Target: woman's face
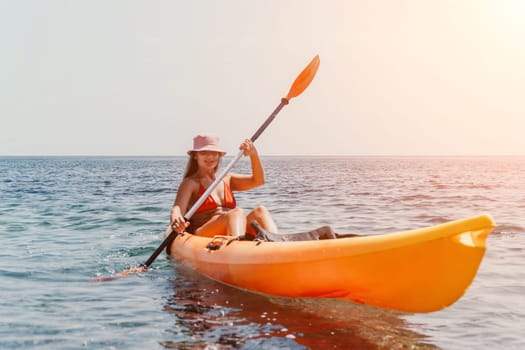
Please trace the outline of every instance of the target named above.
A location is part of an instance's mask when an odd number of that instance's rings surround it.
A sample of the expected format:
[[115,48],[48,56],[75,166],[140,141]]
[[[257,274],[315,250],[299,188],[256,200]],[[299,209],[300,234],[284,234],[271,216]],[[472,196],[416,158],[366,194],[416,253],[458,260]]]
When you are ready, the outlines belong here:
[[206,168],[213,169],[217,167],[218,165],[219,160],[220,156],[220,153],[215,151],[198,151],[200,152],[195,152],[195,157],[200,168]]

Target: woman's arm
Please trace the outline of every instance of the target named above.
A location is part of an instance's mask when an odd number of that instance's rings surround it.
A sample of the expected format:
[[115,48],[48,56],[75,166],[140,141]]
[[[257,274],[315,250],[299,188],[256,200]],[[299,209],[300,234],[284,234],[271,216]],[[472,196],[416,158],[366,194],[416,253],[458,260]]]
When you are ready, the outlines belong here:
[[255,147],[251,141],[248,139],[241,144],[240,149],[244,151],[244,155],[250,157],[252,171],[252,175],[242,174],[230,174],[230,186],[233,191],[242,191],[251,189],[261,185],[265,183],[264,175],[264,171],[259,156]]
[[194,185],[192,181],[188,179],[184,179],[180,185],[178,190],[174,204],[171,211],[170,218],[170,222],[173,230],[180,232],[190,224],[185,221],[184,216],[188,208],[190,200],[192,196],[193,190]]

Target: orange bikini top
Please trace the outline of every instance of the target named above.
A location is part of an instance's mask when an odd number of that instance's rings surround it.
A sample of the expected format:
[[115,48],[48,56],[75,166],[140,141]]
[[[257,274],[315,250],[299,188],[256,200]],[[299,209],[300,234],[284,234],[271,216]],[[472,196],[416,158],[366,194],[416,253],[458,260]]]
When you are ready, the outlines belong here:
[[[232,209],[236,207],[236,201],[232,191],[229,185],[223,180],[224,186],[224,198],[223,207]],[[197,210],[196,212],[200,212],[219,208],[218,205],[213,197],[210,194],[203,203]],[[197,199],[207,190],[201,183]]]

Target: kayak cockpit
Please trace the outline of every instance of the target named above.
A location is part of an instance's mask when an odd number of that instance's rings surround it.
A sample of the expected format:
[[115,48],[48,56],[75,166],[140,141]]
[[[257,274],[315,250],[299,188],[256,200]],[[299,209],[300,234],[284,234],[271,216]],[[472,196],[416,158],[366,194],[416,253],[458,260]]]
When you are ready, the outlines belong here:
[[272,233],[265,230],[255,221],[250,223],[250,224],[256,233],[254,236],[247,233],[244,237],[244,240],[254,240],[274,242],[288,242],[305,241],[324,240],[342,238],[355,237],[360,235],[352,234],[338,234],[329,226],[324,226],[307,232],[291,233]]

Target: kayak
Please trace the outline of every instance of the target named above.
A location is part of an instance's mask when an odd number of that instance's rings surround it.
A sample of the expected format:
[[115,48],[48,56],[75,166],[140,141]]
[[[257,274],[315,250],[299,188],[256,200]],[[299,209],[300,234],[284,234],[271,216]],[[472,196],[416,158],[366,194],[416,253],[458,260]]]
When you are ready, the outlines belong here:
[[186,233],[178,235],[170,245],[170,256],[179,262],[216,281],[242,289],[275,296],[294,297],[336,298],[361,304],[412,313],[437,311],[451,305],[461,297],[474,279],[486,249],[486,238],[496,225],[488,213],[472,217],[448,222],[434,226],[378,235],[338,235],[331,239],[313,239],[298,241],[241,240],[230,236],[201,237]]

